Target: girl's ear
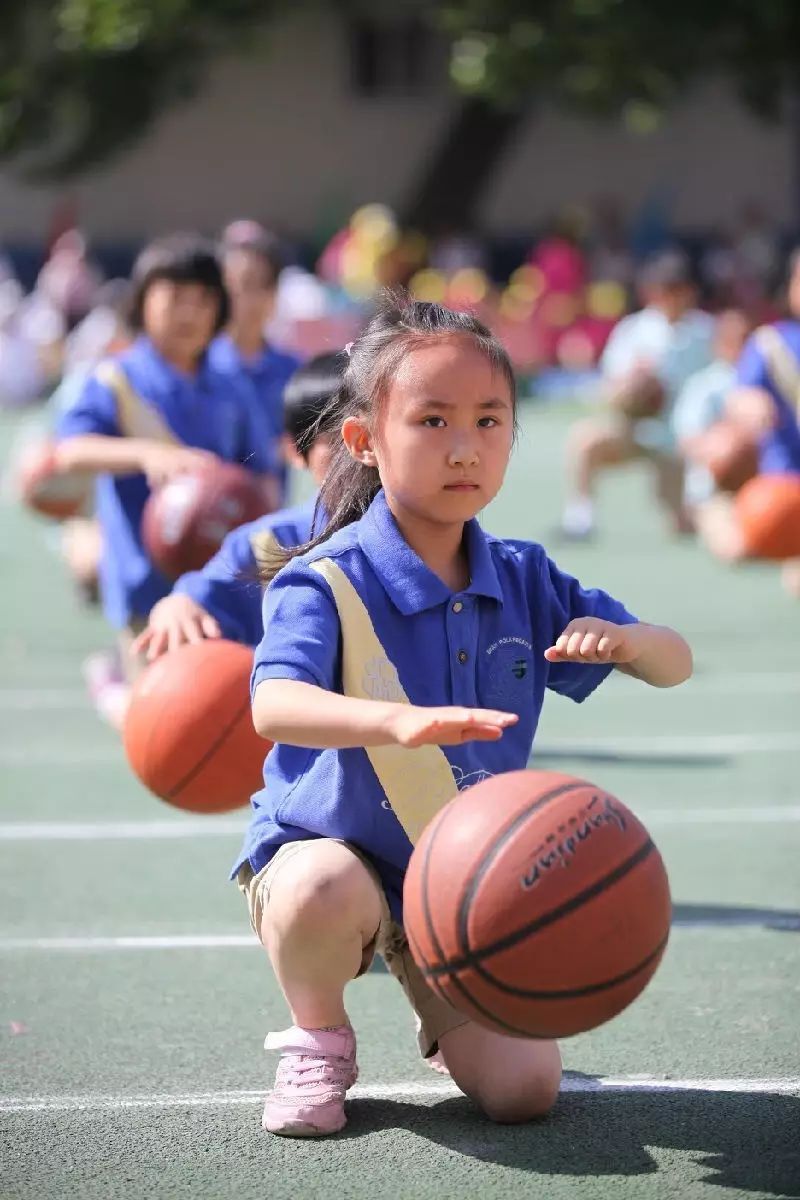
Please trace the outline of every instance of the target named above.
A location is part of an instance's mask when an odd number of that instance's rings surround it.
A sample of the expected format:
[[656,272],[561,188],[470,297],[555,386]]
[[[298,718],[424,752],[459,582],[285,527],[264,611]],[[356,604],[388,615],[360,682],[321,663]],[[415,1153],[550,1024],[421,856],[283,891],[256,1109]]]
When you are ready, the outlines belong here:
[[359,418],[349,417],[344,420],[341,431],[342,438],[351,456],[363,465],[373,467],[377,466],[377,459],[373,447],[371,435],[367,427]]

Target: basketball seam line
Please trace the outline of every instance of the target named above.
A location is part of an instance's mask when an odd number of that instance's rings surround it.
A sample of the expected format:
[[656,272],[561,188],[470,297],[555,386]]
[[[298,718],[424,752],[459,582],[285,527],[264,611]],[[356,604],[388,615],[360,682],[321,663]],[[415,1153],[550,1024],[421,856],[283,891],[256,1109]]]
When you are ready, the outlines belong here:
[[521,813],[517,814],[504,829],[498,833],[469,880],[459,902],[456,920],[456,929],[457,941],[460,945],[462,956],[470,955],[468,927],[469,911],[475,895],[491,865],[517,831],[525,824],[532,814],[538,811],[555,799],[587,786],[584,781],[576,780],[558,785],[536,799]]
[[662,954],[668,942],[669,934],[667,934],[653,951],[633,967],[613,978],[578,988],[569,988],[550,991],[537,991],[514,987],[503,982],[476,963],[471,966],[479,976],[498,990],[521,998],[542,1001],[565,999],[576,999],[604,991],[631,980]]
[[[438,956],[442,958],[442,948],[433,925],[428,898],[427,878],[428,868],[434,842],[444,822],[439,814],[436,825],[432,831],[423,862],[421,885],[424,912],[430,938]],[[492,1013],[471,996],[461,980],[454,977],[449,981],[471,1006],[485,1016],[496,1027],[500,1027],[512,1034],[531,1037],[527,1031],[511,1025]],[[442,990],[435,979],[430,979],[429,986],[448,1003],[452,1005],[452,1001]],[[424,977],[428,978],[431,970],[427,965],[421,966],[426,961],[420,953],[420,964]]]
[[617,882],[648,857],[655,847],[649,836],[633,855],[588,888],[514,932],[483,948],[463,954],[461,958],[429,968],[426,974],[432,977],[460,970],[468,966],[472,966],[493,955],[511,947],[578,908],[588,900],[601,893],[612,884]]
[[182,791],[195,777],[203,768],[213,756],[243,715],[250,708],[250,698],[238,709],[230,720],[222,729],[203,755],[195,764],[168,792],[168,799],[177,799]]

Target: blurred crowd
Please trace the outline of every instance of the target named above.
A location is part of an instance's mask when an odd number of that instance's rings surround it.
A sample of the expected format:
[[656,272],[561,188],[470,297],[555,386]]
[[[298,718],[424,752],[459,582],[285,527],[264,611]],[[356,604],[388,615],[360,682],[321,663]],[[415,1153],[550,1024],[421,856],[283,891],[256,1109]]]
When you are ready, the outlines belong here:
[[[215,368],[248,373],[274,408],[285,380],[298,363],[339,349],[354,339],[372,312],[375,297],[382,288],[406,287],[414,297],[476,312],[503,340],[529,394],[544,396],[556,376],[565,391],[581,389],[597,402],[597,414],[576,424],[569,437],[565,477],[567,494],[559,534],[572,540],[592,537],[596,528],[596,491],[603,472],[640,458],[652,472],[658,499],[675,534],[700,533],[713,553],[728,559],[747,556],[746,548],[735,545],[724,515],[706,516],[763,469],[800,475],[800,439],[794,383],[770,358],[783,353],[764,344],[763,328],[773,329],[793,362],[800,310],[800,277],[787,258],[781,236],[754,204],[747,207],[734,227],[689,248],[674,238],[657,210],[627,228],[615,203],[603,202],[588,211],[566,211],[523,252],[504,280],[498,280],[489,245],[469,231],[444,230],[429,239],[404,229],[388,206],[372,203],[357,209],[307,266],[283,241],[252,219],[236,219],[219,232],[216,242],[230,305],[228,327],[210,346]],[[47,420],[52,429],[78,400],[97,365],[137,339],[130,320],[133,285],[128,278],[106,278],[79,229],[66,227],[55,236],[33,286],[26,294],[8,256],[0,255],[0,407],[19,408],[50,398]],[[84,557],[93,570],[98,546],[80,535],[69,553],[80,576]],[[800,571],[790,565],[784,573],[791,591],[800,592]],[[749,405],[740,398],[743,387],[751,392]],[[762,411],[751,394],[762,392]],[[774,408],[763,412],[764,394]]]
[[[368,204],[358,209],[314,259],[285,247],[268,332],[272,344],[306,358],[350,341],[369,314],[371,299],[381,287],[404,286],[417,297],[475,311],[502,337],[520,374],[539,375],[550,371],[589,372],[596,368],[612,329],[622,317],[642,302],[638,273],[642,264],[676,243],[662,215],[654,211],[627,225],[615,203],[603,200],[588,210],[564,210],[528,248],[516,247],[516,263],[505,254],[506,278],[498,278],[498,257],[484,238],[465,230],[444,230],[430,239],[402,228],[395,214],[384,204]],[[33,287],[26,293],[15,274],[10,256],[0,253],[0,407],[29,404],[50,392],[58,378],[95,360],[115,336],[127,289],[125,279],[107,279],[78,228],[69,228],[53,238]],[[745,311],[755,324],[779,315],[783,260],[782,236],[755,205],[747,206],[731,230],[720,230],[688,248],[701,307],[712,313],[731,307]],[[226,227],[223,237],[246,239],[259,233],[258,223],[242,219]]]

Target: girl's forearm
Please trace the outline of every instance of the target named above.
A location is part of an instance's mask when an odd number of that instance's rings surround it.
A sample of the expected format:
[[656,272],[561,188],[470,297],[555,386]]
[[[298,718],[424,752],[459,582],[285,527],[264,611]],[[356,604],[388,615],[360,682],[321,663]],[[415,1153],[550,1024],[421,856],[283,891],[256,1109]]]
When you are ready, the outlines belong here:
[[314,685],[292,680],[274,679],[261,682],[255,692],[252,708],[254,727],[261,736],[273,742],[317,749],[340,749],[390,744],[396,740],[392,733],[392,720],[405,706],[394,703],[346,697]]
[[639,648],[635,658],[627,663],[617,663],[617,669],[654,686],[663,688],[675,686],[683,682],[691,676],[693,665],[691,649],[683,637],[675,631],[667,627],[643,624],[630,627],[630,636],[634,638]]
[[142,439],[109,436],[100,434],[84,434],[64,439],[55,448],[55,459],[57,467],[64,472],[79,471],[116,474],[127,474],[141,471],[145,452],[148,443]]

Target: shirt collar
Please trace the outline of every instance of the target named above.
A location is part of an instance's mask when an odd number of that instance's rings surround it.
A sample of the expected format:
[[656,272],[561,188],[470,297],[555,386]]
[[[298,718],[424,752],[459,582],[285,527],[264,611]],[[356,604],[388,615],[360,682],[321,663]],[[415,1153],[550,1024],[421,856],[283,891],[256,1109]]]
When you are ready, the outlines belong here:
[[265,341],[262,348],[256,355],[248,357],[244,356],[229,334],[223,333],[217,336],[212,344],[214,349],[214,358],[218,365],[226,369],[231,368],[263,372],[271,367],[274,353],[268,342]]
[[[418,556],[403,538],[391,513],[381,489],[359,523],[358,538],[361,547],[388,595],[401,613],[411,615],[447,602],[453,594],[447,586]],[[501,589],[487,540],[477,521],[473,519],[465,525],[471,580],[464,593],[482,595],[502,603]]]
[[131,354],[140,361],[146,363],[159,379],[173,386],[192,386],[202,380],[208,370],[208,355],[204,353],[198,365],[198,372],[194,375],[189,375],[181,371],[165,359],[146,335],[141,335],[135,342],[131,350]]

